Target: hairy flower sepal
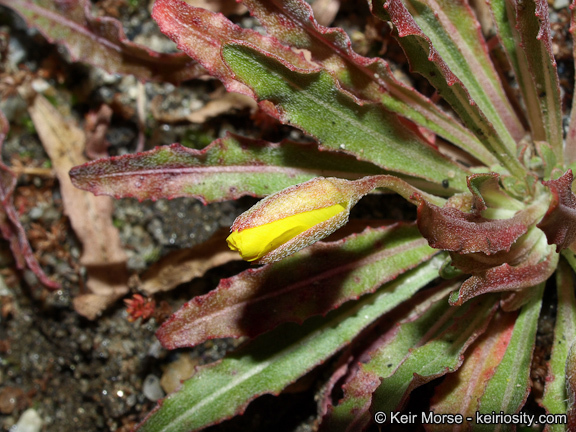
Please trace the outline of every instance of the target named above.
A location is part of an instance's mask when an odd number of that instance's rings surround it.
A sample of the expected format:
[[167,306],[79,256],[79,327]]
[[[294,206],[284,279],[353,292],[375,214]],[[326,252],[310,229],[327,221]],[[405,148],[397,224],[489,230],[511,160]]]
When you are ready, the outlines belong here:
[[347,223],[350,210],[362,197],[374,189],[379,187],[391,189],[415,203],[411,197],[416,192],[437,202],[438,198],[430,196],[395,177],[387,175],[365,177],[355,181],[333,178],[319,177],[298,185],[293,186],[267,197],[237,218],[231,228],[232,234],[226,239],[231,249],[239,252],[243,260],[265,263],[277,261],[324,238]]
[[291,187],[265,198],[249,210],[238,217],[231,228],[232,232],[227,241],[230,248],[239,252],[244,260],[265,263],[277,261],[331,234],[347,222],[350,209],[365,193],[358,194],[351,185],[352,182],[334,178],[316,178],[307,182]]

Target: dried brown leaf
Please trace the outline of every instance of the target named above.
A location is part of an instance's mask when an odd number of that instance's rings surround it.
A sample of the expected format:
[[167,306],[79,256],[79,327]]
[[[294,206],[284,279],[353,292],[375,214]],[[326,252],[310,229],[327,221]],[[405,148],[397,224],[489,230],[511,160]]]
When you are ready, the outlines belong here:
[[239,259],[238,253],[232,251],[228,248],[225,240],[229,233],[227,229],[221,229],[214,234],[208,241],[192,248],[184,249],[172,252],[153,265],[146,271],[142,277],[139,289],[148,295],[158,292],[171,290],[180,284],[189,281],[194,278],[203,276],[210,269],[224,264],[230,261]]
[[77,297],[73,302],[78,313],[90,319],[94,319],[110,304],[128,292],[126,262],[127,258],[121,244],[118,232],[112,223],[111,217],[113,209],[112,199],[108,197],[97,197],[87,192],[77,189],[72,185],[68,173],[72,167],[87,162],[82,153],[85,141],[84,133],[70,121],[65,119],[43,96],[37,95],[29,107],[29,112],[43,145],[51,160],[59,182],[63,200],[64,209],[76,234],[85,248],[79,262],[86,267],[88,276],[87,285],[91,292]]
[[193,112],[186,117],[191,123],[202,123],[208,119],[218,116],[218,115],[227,113],[234,109],[240,109],[249,108],[253,111],[257,109],[257,103],[250,97],[237,93],[224,93],[222,96],[209,102],[203,107]]

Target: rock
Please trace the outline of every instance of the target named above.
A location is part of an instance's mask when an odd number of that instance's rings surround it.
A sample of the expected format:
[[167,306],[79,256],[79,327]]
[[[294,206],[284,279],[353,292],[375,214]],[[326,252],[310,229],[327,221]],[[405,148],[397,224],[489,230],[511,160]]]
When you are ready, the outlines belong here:
[[161,387],[160,383],[160,379],[154,375],[150,374],[146,376],[143,385],[143,392],[146,398],[152,401],[156,401],[164,397],[164,392]]
[[25,411],[21,416],[15,426],[10,429],[10,432],[40,432],[43,425],[43,421],[35,409],[30,408]]

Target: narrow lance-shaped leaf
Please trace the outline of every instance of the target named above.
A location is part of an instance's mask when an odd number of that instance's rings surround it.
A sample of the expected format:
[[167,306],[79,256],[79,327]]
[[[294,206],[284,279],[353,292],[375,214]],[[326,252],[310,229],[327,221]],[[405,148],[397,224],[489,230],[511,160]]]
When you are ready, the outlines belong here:
[[318,176],[331,176],[351,179],[382,173],[381,169],[370,163],[362,162],[342,153],[319,151],[316,145],[289,142],[273,143],[245,138],[229,133],[225,138],[218,139],[202,150],[189,149],[176,144],[133,155],[124,155],[90,162],[72,169],[70,175],[75,186],[92,192],[98,195],[104,194],[116,197],[134,197],[138,200],[183,197],[193,197],[201,200],[205,203],[238,198],[245,195],[262,196],[276,192],[292,185],[304,182]]
[[[521,41],[517,44],[525,53],[528,65],[528,70],[533,81],[533,85],[536,89],[539,112],[545,134],[544,136],[533,136],[533,140],[545,140],[552,148],[558,162],[563,161],[562,109],[557,69],[552,47],[552,39],[550,31],[548,4],[546,0],[521,1],[513,0],[517,15],[517,26]],[[519,73],[526,73],[527,69],[522,69]]]
[[533,141],[548,141],[558,161],[562,161],[562,124],[560,94],[555,60],[552,51],[551,38],[549,30],[547,1],[537,0],[519,3],[515,1],[493,0],[489,2],[501,42],[505,49],[512,65],[524,99],[531,129]]
[[567,401],[568,405],[567,418],[567,430],[571,431],[576,429],[576,341],[573,341],[567,356],[565,372],[566,380],[566,390],[568,398]]
[[152,16],[157,22],[162,32],[176,42],[179,48],[207,69],[210,75],[221,80],[228,90],[252,96],[253,92],[243,84],[238,82],[217,53],[219,53],[224,44],[234,41],[243,41],[260,47],[272,55],[284,59],[298,68],[317,70],[316,66],[307,61],[302,54],[298,54],[289,48],[279,43],[276,39],[264,36],[251,29],[244,29],[234,24],[221,14],[217,14],[204,9],[192,6],[181,0],[157,0],[154,4]]
[[[505,94],[488,52],[484,39],[481,34],[480,26],[471,9],[467,3],[451,0],[426,0],[422,3],[406,0],[405,5],[418,25],[431,41],[433,46],[452,71],[464,84],[472,99],[480,108],[502,137],[510,135],[513,140],[523,138],[524,131]],[[506,139],[507,149],[512,152],[516,149],[514,142]]]
[[450,185],[456,189],[463,189],[465,181],[465,170],[441,155],[422,141],[417,134],[398,121],[398,116],[374,104],[358,105],[351,96],[340,90],[332,77],[327,72],[311,72],[288,66],[258,48],[234,43],[224,46],[222,56],[238,80],[251,87],[261,101],[269,101],[279,108],[281,121],[298,127],[318,139],[323,147],[341,150],[354,155],[360,159],[370,161],[386,169],[432,181],[441,184],[443,180],[450,179]]
[[[572,103],[568,133],[567,133],[564,151],[564,159],[567,164],[573,164],[576,160],[576,99],[573,98]],[[572,1],[571,6],[571,17],[570,28],[569,30],[573,40],[576,33],[576,1]],[[576,63],[576,44],[573,44],[573,58]],[[576,75],[575,77],[575,84],[576,82]]]
[[386,108],[431,130],[474,156],[487,165],[496,164],[497,160],[474,135],[449,115],[440,110],[438,106],[412,88],[397,80],[384,60],[377,58],[373,59],[361,56],[352,50],[349,37],[342,29],[325,27],[317,24],[309,4],[302,0],[279,1],[247,0],[243,2],[265,27],[269,33],[287,45],[308,51],[314,61],[335,77],[344,88],[363,100],[381,102]]
[[143,80],[158,80],[176,83],[206,74],[206,71],[195,62],[183,54],[165,54],[152,51],[127,39],[119,21],[110,17],[98,18],[90,13],[91,3],[87,0],[0,0],[0,4],[11,8],[24,17],[30,26],[38,29],[48,40],[65,45],[75,60],[85,62],[104,69],[110,73],[131,74]]
[[[457,413],[463,415],[465,424],[471,424],[468,418],[475,419],[479,408],[478,401],[484,393],[487,381],[492,377],[503,358],[511,338],[517,313],[497,313],[486,331],[470,348],[466,354],[466,358],[461,368],[453,374],[449,374],[435,390],[431,403],[430,410],[437,414],[452,414]],[[453,431],[454,425],[444,424],[430,424],[426,426],[426,431]]]
[[377,229],[368,229],[362,233],[348,237],[336,243],[319,243],[282,261],[255,270],[251,269],[231,278],[222,280],[217,288],[204,296],[194,298],[171,317],[157,332],[157,336],[164,346],[170,349],[186,346],[192,346],[211,338],[254,336],[271,329],[286,321],[302,322],[310,316],[324,314],[350,300],[372,292],[380,286],[431,257],[436,252],[428,246],[414,225],[394,225]]
[[[519,178],[525,178],[525,169],[516,159],[515,141],[509,130],[502,122],[499,113],[494,111],[493,105],[484,92],[484,80],[495,85],[498,81],[491,70],[490,61],[476,32],[478,25],[470,15],[470,10],[460,2],[457,8],[463,21],[460,25],[471,25],[462,34],[467,35],[466,40],[478,45],[472,51],[480,53],[480,58],[485,58],[484,67],[480,66],[472,71],[466,59],[460,57],[459,45],[455,46],[448,36],[440,31],[446,46],[437,47],[428,33],[429,28],[420,21],[425,18],[437,30],[442,29],[435,15],[436,9],[431,10],[423,5],[417,6],[417,11],[413,15],[401,0],[370,0],[372,13],[384,20],[393,22],[398,32],[398,40],[407,55],[412,69],[427,78],[442,97],[447,100],[466,125],[487,147],[494,156]],[[512,118],[511,123],[518,123],[511,109],[503,98],[499,108],[510,112],[502,118]],[[450,62],[443,56],[446,50],[454,54],[456,63]],[[493,87],[498,99],[502,97],[502,91]],[[451,33],[458,35],[460,29],[450,28]],[[476,99],[483,100],[482,104]],[[517,135],[522,135],[518,130]]]
[[425,330],[433,327],[439,318],[449,307],[446,301],[447,292],[456,287],[452,286],[438,286],[432,289],[423,291],[409,300],[410,308],[399,310],[386,315],[379,325],[389,329],[375,341],[366,352],[362,353],[358,356],[358,368],[346,382],[343,386],[343,396],[336,406],[332,407],[323,419],[321,426],[321,431],[338,432],[356,432],[364,429],[372,420],[369,409],[372,401],[372,394],[378,388],[381,379],[390,376],[407,356],[411,349],[427,342]]
[[317,365],[323,362],[347,344],[360,332],[385,313],[407,299],[437,276],[438,262],[432,260],[388,283],[375,293],[367,296],[354,303],[349,303],[323,317],[312,318],[302,325],[288,324],[260,337],[238,352],[228,356],[220,362],[199,369],[194,377],[184,383],[180,390],[164,399],[138,428],[138,432],[188,432],[197,430],[243,412],[249,402],[263,394],[276,394]]
[[[535,341],[538,320],[544,288],[544,283],[533,288],[539,292],[527,305],[523,307],[515,323],[513,332],[505,354],[496,371],[486,385],[486,389],[479,402],[479,409],[480,413],[491,415],[492,412],[500,413],[502,411],[507,414],[518,413],[526,401],[530,388],[530,368]],[[505,425],[493,425],[475,424],[475,430],[484,431],[493,431],[502,429]]]
[[[574,274],[563,259],[559,264],[556,277],[558,297],[558,305],[554,335],[554,341],[549,364],[549,368],[542,404],[548,413],[555,414],[564,414],[568,411],[566,388],[566,365],[571,342],[576,340],[576,300],[574,292]],[[547,429],[553,432],[559,432],[564,430],[564,425],[558,424],[550,424]]]
[[424,344],[416,347],[409,351],[399,366],[390,375],[383,379],[379,387],[374,393],[371,409],[372,413],[381,411],[387,414],[402,408],[412,391],[416,388],[436,378],[458,369],[463,361],[463,353],[474,340],[483,333],[488,325],[497,305],[497,299],[492,296],[484,296],[476,299],[466,307],[455,308],[451,306],[437,316],[437,320],[432,327],[424,329],[425,333],[422,337]]

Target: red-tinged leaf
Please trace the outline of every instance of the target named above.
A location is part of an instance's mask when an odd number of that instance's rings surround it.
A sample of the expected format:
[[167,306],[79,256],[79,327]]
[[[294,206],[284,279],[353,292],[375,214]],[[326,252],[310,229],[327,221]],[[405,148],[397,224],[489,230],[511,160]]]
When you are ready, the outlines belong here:
[[187,303],[158,329],[157,336],[166,348],[192,346],[212,338],[248,336],[252,337],[287,321],[301,322],[313,315],[325,314],[345,302],[374,291],[383,284],[434,255],[434,250],[428,247],[414,225],[394,225],[386,228],[370,229],[334,243],[319,243],[280,262],[255,269],[250,269],[234,277],[222,280],[216,289]]
[[576,197],[572,191],[571,187],[573,180],[572,170],[568,170],[566,173],[556,180],[545,181],[542,183],[550,189],[552,197],[548,210],[542,220],[537,225],[546,235],[549,245],[555,244],[557,252],[572,246],[576,240]]
[[[4,239],[9,242],[13,254],[18,268],[23,270],[26,266],[36,275],[41,283],[48,288],[53,289],[59,289],[60,285],[56,282],[48,278],[40,266],[34,255],[27,238],[26,232],[19,219],[18,214],[14,206],[14,193],[16,186],[17,179],[15,174],[4,164],[0,157],[0,231]],[[0,155],[3,143],[9,131],[9,125],[2,111],[0,111]]]
[[[551,30],[549,20],[548,4],[546,0],[536,0],[528,2],[513,0],[512,4],[516,11],[516,27],[520,36],[520,40],[517,47],[523,50],[526,56],[528,69],[516,71],[523,75],[528,71],[534,87],[538,91],[537,98],[538,106],[528,108],[534,110],[538,109],[540,121],[543,125],[537,131],[543,129],[544,135],[540,133],[533,134],[533,140],[542,140],[547,142],[552,148],[558,160],[562,162],[563,154],[562,109],[559,82],[552,44]],[[538,118],[538,114],[532,117]]]
[[[566,141],[564,149],[564,157],[566,165],[576,162],[576,99],[572,99],[572,103],[569,126],[566,138]],[[571,1],[571,19],[569,31],[574,41],[576,32],[576,1]],[[576,44],[573,44],[573,57],[576,62]],[[575,81],[576,83],[576,76]]]
[[[461,368],[453,374],[448,374],[441,384],[437,387],[431,400],[430,410],[437,414],[461,414],[464,418],[469,417],[475,418],[478,408],[478,401],[484,393],[486,384],[495,373],[505,354],[512,335],[518,313],[498,313],[492,321],[486,331],[470,348],[466,354],[466,358]],[[426,424],[426,431],[450,431],[454,430],[454,425],[442,424]]]
[[525,176],[525,168],[517,161],[515,136],[520,138],[524,135],[513,110],[506,99],[479,32],[479,26],[467,3],[453,2],[449,4],[430,2],[413,4],[399,0],[370,0],[372,13],[382,19],[393,23],[398,33],[398,39],[410,62],[411,69],[422,74],[451,105],[466,125],[501,163],[521,179]]
[[497,298],[492,296],[485,296],[474,300],[466,309],[450,307],[436,314],[436,319],[431,326],[416,329],[423,334],[423,344],[417,346],[407,352],[404,359],[391,375],[386,377],[374,393],[371,408],[372,413],[380,411],[388,414],[403,408],[412,390],[434,379],[459,369],[464,359],[463,353],[485,330],[489,324],[498,304]]
[[[514,323],[512,335],[506,348],[506,352],[494,373],[486,383],[485,389],[477,404],[479,413],[490,416],[494,413],[503,412],[507,414],[518,413],[522,408],[530,391],[531,386],[530,373],[538,323],[544,289],[544,284],[532,287],[537,293],[531,301],[523,307]],[[489,425],[479,422],[473,425],[473,430],[492,432],[496,429],[494,424]]]
[[576,430],[576,342],[573,342],[570,349],[566,363],[565,373],[566,377],[566,385],[568,398],[567,425],[567,430],[572,431]]
[[205,70],[192,60],[183,54],[165,54],[156,52],[128,40],[119,21],[108,17],[100,18],[95,17],[90,13],[91,4],[89,0],[0,0],[0,4],[11,8],[27,20],[29,26],[37,28],[50,42],[62,44],[67,47],[73,59],[103,68],[110,73],[131,74],[142,80],[166,81],[176,83],[206,74]]
[[542,234],[536,227],[531,227],[526,234],[520,237],[512,246],[508,252],[502,251],[488,255],[483,252],[462,254],[458,253],[451,253],[451,265],[466,274],[479,274],[491,268],[496,267],[504,263],[514,266],[518,265],[525,261],[536,244],[541,240]]
[[430,246],[436,248],[453,252],[466,253],[482,252],[488,255],[503,251],[509,251],[513,243],[521,236],[526,233],[529,226],[533,223],[538,212],[535,207],[520,211],[510,219],[487,219],[481,216],[477,212],[467,213],[455,208],[449,207],[441,208],[422,200],[418,207],[418,226],[423,236],[428,239]]
[[202,150],[189,149],[176,144],[133,155],[127,155],[94,161],[73,168],[70,173],[74,185],[99,195],[105,194],[117,197],[134,197],[138,200],[183,197],[193,197],[201,200],[205,203],[238,198],[245,195],[264,196],[319,176],[332,176],[352,179],[384,172],[379,167],[340,153],[319,151],[316,145],[302,144],[286,141],[277,144],[230,135],[217,140]]
[[377,58],[368,58],[359,55],[352,50],[350,38],[342,29],[325,27],[318,24],[314,18],[311,6],[303,0],[293,0],[283,1],[245,0],[244,3],[266,28],[268,32],[285,44],[300,49],[304,49],[309,52],[313,61],[322,67],[338,80],[342,87],[362,100],[382,103],[386,108],[403,116],[433,131],[476,157],[487,165],[495,163],[496,159],[475,136],[444,112],[434,103],[407,85],[397,80],[384,60]]
[[283,122],[297,127],[316,138],[323,147],[351,154],[362,160],[370,161],[385,169],[425,180],[429,183],[441,184],[447,180],[454,190],[463,190],[467,169],[446,157],[425,142],[419,133],[403,124],[397,115],[386,110],[380,104],[370,103],[358,104],[356,98],[340,88],[339,84],[325,71],[296,70],[292,65],[256,47],[242,43],[230,43],[223,47],[222,56],[238,80],[251,87],[261,102],[272,103],[277,109],[276,116]]
[[322,317],[318,316],[307,320],[303,325],[289,324],[283,325],[247,344],[242,348],[216,363],[199,368],[195,376],[184,383],[180,389],[163,400],[137,428],[137,432],[188,432],[197,431],[243,412],[250,401],[263,394],[277,394],[288,385],[328,359],[351,342],[361,332],[399,304],[410,299],[416,292],[436,277],[438,263],[433,259],[391,281],[374,293],[363,297],[356,302],[350,302]]
[[454,292],[450,299],[450,303],[457,306],[461,305],[468,300],[482,294],[492,292],[518,291],[528,287],[536,285],[545,281],[550,277],[556,268],[559,256],[551,247],[544,244],[544,237],[535,246],[528,257],[518,265],[512,266],[507,263],[486,270],[472,276],[465,281],[458,292]]
[[[570,342],[576,340],[576,300],[574,290],[574,274],[565,261],[560,261],[556,275],[558,302],[556,320],[554,332],[554,341],[552,351],[548,365],[548,373],[546,380],[544,393],[541,404],[549,414],[565,414],[573,403],[569,405],[567,401],[567,380],[566,367],[570,349]],[[565,430],[565,426],[560,424],[549,424],[546,429],[552,432],[560,432]]]
[[379,327],[388,329],[361,354],[357,358],[357,365],[343,385],[343,396],[336,406],[332,406],[321,422],[321,430],[328,432],[355,432],[363,430],[373,420],[369,410],[372,400],[372,394],[379,387],[381,379],[391,375],[413,347],[425,344],[430,336],[425,334],[425,330],[432,328],[437,321],[439,316],[449,308],[445,298],[452,286],[438,286],[432,289],[419,293],[401,307],[387,315],[379,322]]
[[242,28],[234,24],[221,14],[217,14],[204,9],[191,6],[180,0],[157,0],[154,5],[152,16],[157,22],[162,32],[176,42],[179,48],[206,68],[211,75],[221,80],[228,90],[252,96],[253,92],[243,84],[236,80],[233,73],[226,66],[218,54],[224,44],[234,41],[242,41],[259,47],[276,57],[284,59],[296,68],[311,70],[318,69],[306,60],[302,54],[298,54],[279,43],[276,39],[264,36],[253,30]]

